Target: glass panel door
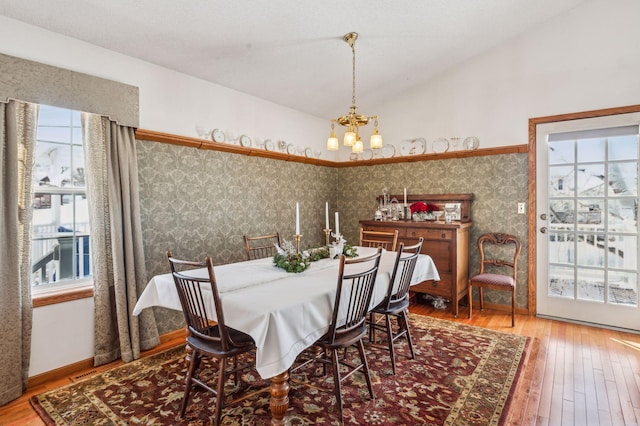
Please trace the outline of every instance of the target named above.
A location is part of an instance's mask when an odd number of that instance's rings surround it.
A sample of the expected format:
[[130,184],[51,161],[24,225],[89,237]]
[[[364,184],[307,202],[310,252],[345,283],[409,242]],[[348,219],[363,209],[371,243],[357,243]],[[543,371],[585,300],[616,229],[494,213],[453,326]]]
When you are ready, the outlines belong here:
[[638,115],[628,114],[613,118],[607,117],[539,125],[537,131],[537,183],[538,187],[537,208],[538,215],[537,262],[537,314],[636,330],[640,330],[640,319],[638,293],[638,160]]

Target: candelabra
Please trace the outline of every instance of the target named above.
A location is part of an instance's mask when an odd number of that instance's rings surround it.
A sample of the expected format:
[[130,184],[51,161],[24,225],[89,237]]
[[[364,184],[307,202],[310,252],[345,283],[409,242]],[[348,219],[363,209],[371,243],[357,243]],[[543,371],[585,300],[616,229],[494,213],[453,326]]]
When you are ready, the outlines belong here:
[[325,234],[325,238],[326,244],[328,247],[330,242],[330,237],[331,229],[328,229],[327,228],[323,229],[323,230]]
[[302,235],[300,234],[296,234],[294,235],[295,243],[296,254],[299,254],[300,252],[300,240]]

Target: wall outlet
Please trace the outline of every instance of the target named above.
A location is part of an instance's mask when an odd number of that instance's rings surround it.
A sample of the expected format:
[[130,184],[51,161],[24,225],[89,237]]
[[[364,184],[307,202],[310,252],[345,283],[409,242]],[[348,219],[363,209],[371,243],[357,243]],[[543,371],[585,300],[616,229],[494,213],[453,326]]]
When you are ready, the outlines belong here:
[[520,214],[525,214],[526,205],[527,204],[523,202],[519,202],[517,205],[517,213]]

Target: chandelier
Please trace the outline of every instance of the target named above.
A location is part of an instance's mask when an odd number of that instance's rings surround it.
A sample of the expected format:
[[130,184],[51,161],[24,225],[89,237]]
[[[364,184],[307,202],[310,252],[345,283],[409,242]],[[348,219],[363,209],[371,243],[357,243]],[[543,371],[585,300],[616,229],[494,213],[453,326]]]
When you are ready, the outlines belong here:
[[327,149],[331,151],[337,151],[339,148],[339,142],[335,133],[335,122],[347,128],[344,137],[344,146],[351,146],[354,153],[359,153],[363,152],[363,144],[360,138],[359,131],[359,127],[367,125],[370,121],[374,121],[374,128],[370,140],[370,144],[371,148],[382,148],[382,137],[378,131],[378,117],[374,115],[370,116],[359,114],[357,113],[356,98],[355,73],[355,43],[359,35],[353,31],[343,36],[343,40],[348,43],[352,50],[352,104],[349,110],[348,114],[331,120],[331,132],[327,142]]

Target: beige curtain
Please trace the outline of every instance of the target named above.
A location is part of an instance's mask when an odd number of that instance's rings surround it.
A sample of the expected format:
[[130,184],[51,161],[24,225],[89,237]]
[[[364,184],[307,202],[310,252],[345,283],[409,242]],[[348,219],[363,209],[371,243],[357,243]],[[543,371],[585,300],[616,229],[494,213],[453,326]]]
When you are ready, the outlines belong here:
[[147,282],[140,217],[138,173],[134,129],[111,122],[108,118],[83,112],[82,118],[85,146],[85,161],[87,165],[87,191],[89,199],[91,228],[95,311],[95,364],[100,365],[119,358],[126,362],[139,358],[141,352],[160,343],[153,313],[147,309],[138,317],[131,315],[132,310]]
[[30,241],[32,212],[31,207],[33,191],[32,186],[32,174],[38,110],[37,105],[16,101],[6,103],[0,103],[0,177],[2,185],[0,192],[0,279],[0,384],[0,406],[20,396],[26,388],[28,376],[31,343],[32,311],[30,285]]

